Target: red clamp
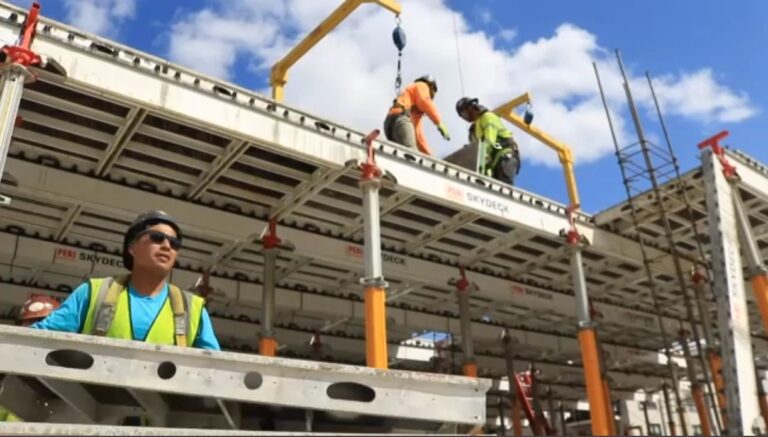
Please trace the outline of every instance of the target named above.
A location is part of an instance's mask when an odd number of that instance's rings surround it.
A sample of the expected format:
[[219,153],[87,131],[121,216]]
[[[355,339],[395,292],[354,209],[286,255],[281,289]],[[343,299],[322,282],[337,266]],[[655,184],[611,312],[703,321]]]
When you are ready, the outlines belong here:
[[570,205],[566,208],[566,212],[569,224],[569,228],[565,234],[566,242],[570,245],[578,245],[581,241],[581,236],[578,231],[576,227],[575,218],[575,211],[579,209],[581,205],[575,204]]
[[267,234],[262,238],[262,244],[265,249],[273,249],[279,246],[283,242],[277,235],[276,228],[277,222],[277,218],[273,216],[270,220]]
[[460,275],[460,279],[456,282],[457,291],[462,292],[466,292],[468,289],[470,284],[466,276],[464,267],[463,266],[459,266]]
[[700,285],[705,283],[706,281],[706,277],[702,272],[697,269],[692,272],[691,275],[692,282],[696,285]]
[[377,128],[367,135],[364,139],[367,150],[367,159],[365,163],[361,164],[362,175],[361,176],[361,181],[368,181],[380,178],[382,175],[380,168],[376,165],[374,153],[373,141],[377,138],[380,132]]
[[34,1],[27,14],[27,16],[22,26],[20,34],[20,45],[16,46],[5,46],[1,49],[5,57],[6,62],[27,66],[38,65],[42,63],[42,58],[31,50],[31,45],[35,37],[37,24],[40,11],[40,4]]
[[713,150],[723,168],[723,172],[726,178],[730,180],[738,177],[736,169],[727,159],[724,148],[718,143],[723,139],[729,135],[729,131],[725,130],[707,139],[698,144],[699,150],[709,147]]

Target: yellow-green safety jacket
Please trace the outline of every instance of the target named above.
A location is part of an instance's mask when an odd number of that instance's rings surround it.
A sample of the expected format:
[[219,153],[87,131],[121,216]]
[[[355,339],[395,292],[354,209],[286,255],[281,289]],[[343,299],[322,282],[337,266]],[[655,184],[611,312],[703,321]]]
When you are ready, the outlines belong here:
[[513,134],[502,122],[500,118],[494,113],[490,111],[484,111],[474,123],[474,135],[479,143],[479,156],[478,163],[479,171],[484,174],[491,174],[496,165],[504,154],[512,150],[514,142],[512,139]]
[[[90,296],[88,309],[82,333],[87,334],[134,340],[129,304],[128,277],[119,277],[97,278],[90,279]],[[149,330],[145,342],[155,344],[185,346],[193,345],[197,335],[205,301],[201,297],[180,289],[170,283],[168,297]]]
[[23,420],[17,416],[12,413],[2,406],[0,406],[0,422],[22,422]]

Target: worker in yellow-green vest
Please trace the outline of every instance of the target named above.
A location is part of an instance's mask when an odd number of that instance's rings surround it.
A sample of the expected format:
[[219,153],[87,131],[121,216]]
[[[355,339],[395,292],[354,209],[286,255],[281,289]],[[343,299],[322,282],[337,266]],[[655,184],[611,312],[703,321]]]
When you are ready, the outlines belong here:
[[[59,301],[50,296],[42,294],[32,294],[22,306],[15,324],[22,326],[28,326],[47,317],[50,313],[60,305]],[[15,415],[4,406],[0,405],[0,422],[21,422],[23,419]]]
[[169,283],[168,277],[175,264],[182,242],[181,230],[175,219],[163,211],[149,211],[138,216],[125,233],[123,245],[123,266],[129,271],[128,275],[103,278],[92,278],[75,289],[59,308],[54,311],[46,318],[34,324],[32,328],[88,334],[166,345],[189,346],[213,350],[221,350],[209,316],[204,307],[204,299]]
[[474,127],[473,133],[475,139],[479,142],[478,149],[478,172],[513,186],[520,167],[520,157],[518,147],[512,136],[511,131],[505,127],[498,116],[478,103],[478,99],[463,97],[456,104],[456,110],[459,116],[466,121],[472,123]]

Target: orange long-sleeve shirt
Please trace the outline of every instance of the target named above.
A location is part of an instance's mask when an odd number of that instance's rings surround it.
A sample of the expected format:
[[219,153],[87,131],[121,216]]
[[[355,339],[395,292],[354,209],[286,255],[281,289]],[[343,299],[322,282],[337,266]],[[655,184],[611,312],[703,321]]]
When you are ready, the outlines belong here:
[[[416,82],[407,86],[398,97],[395,101],[407,110],[410,109],[410,117],[415,129],[417,146],[420,151],[428,155],[433,155],[424,135],[421,121],[425,113],[435,125],[439,125],[441,121],[440,115],[430,96],[430,92],[429,85],[423,82]],[[397,114],[402,112],[402,108],[396,106],[390,109],[390,114]]]

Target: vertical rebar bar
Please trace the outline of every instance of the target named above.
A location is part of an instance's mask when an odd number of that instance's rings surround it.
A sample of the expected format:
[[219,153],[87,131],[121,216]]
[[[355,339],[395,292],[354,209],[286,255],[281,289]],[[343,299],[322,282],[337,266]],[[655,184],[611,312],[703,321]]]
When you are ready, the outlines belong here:
[[[649,260],[643,239],[638,239],[642,260],[648,281],[651,296],[656,313],[668,368],[673,385],[673,390],[677,407],[677,411],[680,417],[684,435],[688,433],[685,424],[685,417],[680,394],[676,367],[672,359],[669,340],[663,321],[661,307],[658,298],[650,260]],[[637,216],[637,209],[634,203],[621,150],[616,137],[610,115],[610,111],[607,103],[597,67],[595,63],[593,64],[603,104],[611,129],[617,158],[620,168],[630,209],[632,221],[635,228],[639,233],[639,222]],[[633,101],[627,78],[618,50],[616,55],[624,82],[624,88],[635,126],[640,141],[639,143],[649,174],[653,176],[652,167],[647,148],[647,144],[640,120]],[[655,176],[651,179],[655,181]]]
[[[675,176],[675,181],[686,212],[686,217],[693,232],[701,265],[707,278],[710,277],[706,262],[706,257],[703,245],[698,235],[690,200],[687,193],[688,187],[680,173],[680,168],[672,144],[670,136],[663,117],[650,74],[646,71],[646,76],[659,120],[665,139],[667,149],[673,165]],[[716,433],[723,428],[718,412],[712,381],[704,355],[701,339],[693,317],[690,301],[687,290],[682,290],[690,324],[697,350],[697,358],[702,369],[705,381],[705,386],[712,410],[714,421],[717,427]],[[702,325],[708,318],[708,314],[704,314],[706,307],[698,306]]]

